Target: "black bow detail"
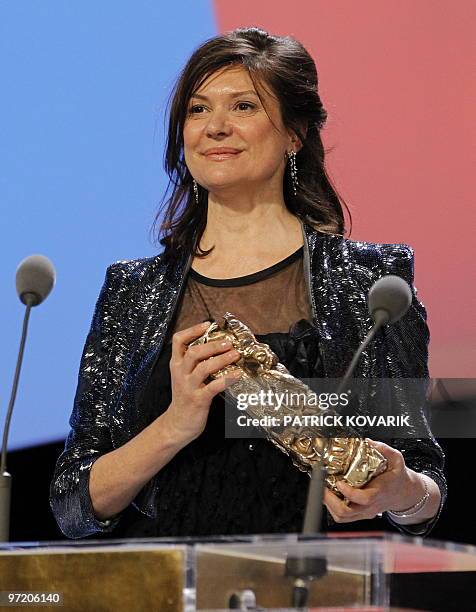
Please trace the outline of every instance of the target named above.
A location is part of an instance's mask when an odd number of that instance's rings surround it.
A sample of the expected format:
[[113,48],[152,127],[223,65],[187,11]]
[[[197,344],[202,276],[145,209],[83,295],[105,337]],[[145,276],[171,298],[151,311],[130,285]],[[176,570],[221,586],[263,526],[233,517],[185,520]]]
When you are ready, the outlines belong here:
[[316,327],[304,318],[290,325],[289,333],[273,333],[257,336],[255,337],[261,342],[266,342],[293,376],[300,378],[309,378],[322,377],[322,367],[319,346],[319,336]]

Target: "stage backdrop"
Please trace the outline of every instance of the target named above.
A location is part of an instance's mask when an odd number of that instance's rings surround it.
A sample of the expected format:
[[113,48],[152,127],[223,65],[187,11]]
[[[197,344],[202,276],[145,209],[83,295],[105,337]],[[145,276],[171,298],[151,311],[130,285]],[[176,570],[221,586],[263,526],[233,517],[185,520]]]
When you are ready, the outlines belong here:
[[12,429],[11,447],[19,447],[62,438],[67,433],[81,352],[105,270],[112,261],[153,255],[156,251],[149,238],[149,229],[166,183],[162,165],[165,101],[174,80],[192,50],[207,37],[235,27],[253,25],[301,39],[317,61],[321,97],[330,116],[323,137],[328,153],[328,167],[340,192],[350,204],[354,217],[353,238],[372,241],[410,243],[416,251],[416,282],[420,297],[427,307],[432,334],[431,363],[434,376],[474,376],[476,364],[474,314],[474,208],[470,194],[470,165],[474,131],[474,83],[468,78],[474,54],[471,44],[475,4],[469,0],[453,3],[430,0],[344,1],[228,1],[192,0],[173,3],[89,1],[75,4],[51,0],[40,3],[3,2],[0,6],[0,71],[3,80],[0,101],[0,206],[2,237],[0,277],[1,321],[0,414],[2,425],[14,369],[23,311],[15,293],[14,278],[17,263],[29,254],[42,253],[53,259],[58,271],[57,287],[45,303],[32,312],[30,334]]

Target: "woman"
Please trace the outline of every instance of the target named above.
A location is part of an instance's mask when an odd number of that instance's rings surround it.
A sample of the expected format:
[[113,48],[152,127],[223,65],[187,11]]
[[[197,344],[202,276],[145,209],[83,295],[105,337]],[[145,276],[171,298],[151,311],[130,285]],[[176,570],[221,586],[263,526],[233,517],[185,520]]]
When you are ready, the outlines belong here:
[[[365,297],[372,283],[383,274],[394,273],[413,283],[412,250],[404,245],[378,245],[344,240],[344,218],[340,201],[326,174],[320,132],[327,116],[317,92],[317,74],[313,60],[299,42],[250,27],[211,39],[194,52],[177,83],[171,107],[166,162],[173,189],[161,226],[163,253],[154,258],[118,263],[109,267],[84,350],[69,435],[51,484],[51,505],[61,530],[71,539],[99,533],[127,536],[168,536],[299,531],[302,522],[308,478],[267,440],[227,439],[223,432],[223,406],[218,394],[225,389],[225,379],[208,382],[210,374],[238,359],[232,347],[215,342],[187,349],[187,345],[205,331],[204,319],[218,319],[227,309],[249,326],[261,341],[267,341],[293,375],[301,377],[340,377],[370,326]],[[388,469],[359,491],[342,484],[348,506],[329,490],[325,492],[326,529],[371,518],[382,513],[401,531],[426,535],[437,520],[446,496],[442,451],[429,432],[426,438],[373,442],[389,462]],[[412,307],[400,322],[384,329],[362,357],[357,377],[427,377],[427,332],[425,310],[413,293]],[[422,410],[418,419],[427,428]]]

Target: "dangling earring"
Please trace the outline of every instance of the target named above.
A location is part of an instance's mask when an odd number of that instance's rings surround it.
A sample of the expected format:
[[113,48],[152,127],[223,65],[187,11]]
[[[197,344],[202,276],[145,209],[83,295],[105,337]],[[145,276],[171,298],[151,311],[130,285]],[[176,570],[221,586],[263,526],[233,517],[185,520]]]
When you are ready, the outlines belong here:
[[193,189],[194,193],[195,201],[197,205],[199,204],[199,200],[198,187],[197,183],[195,179],[193,179]]
[[298,195],[297,194],[297,188],[299,184],[298,181],[297,177],[296,154],[294,150],[292,150],[289,154],[288,152],[288,156],[290,163],[290,168],[291,178],[294,196]]

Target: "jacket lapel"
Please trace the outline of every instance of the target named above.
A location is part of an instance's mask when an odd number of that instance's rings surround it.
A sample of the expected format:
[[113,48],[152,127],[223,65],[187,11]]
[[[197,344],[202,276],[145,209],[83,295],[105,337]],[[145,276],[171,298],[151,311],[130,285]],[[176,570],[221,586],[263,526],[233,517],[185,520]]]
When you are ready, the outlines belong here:
[[[348,246],[349,242],[342,237],[320,233],[308,225],[303,223],[303,228],[308,251],[309,264],[308,279],[310,283],[311,302],[314,318],[314,323],[320,337],[320,349],[326,377],[337,378],[342,376],[350,363],[354,353],[365,336],[371,324],[366,305],[366,294]],[[356,375],[363,376],[368,368],[368,354],[364,354]]]

